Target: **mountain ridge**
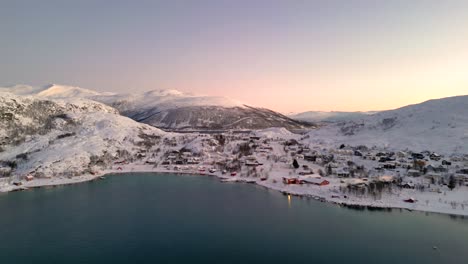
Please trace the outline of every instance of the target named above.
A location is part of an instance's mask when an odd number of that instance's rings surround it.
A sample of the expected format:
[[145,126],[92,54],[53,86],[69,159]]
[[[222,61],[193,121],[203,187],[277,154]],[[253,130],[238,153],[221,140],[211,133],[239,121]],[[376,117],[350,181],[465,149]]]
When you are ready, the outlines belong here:
[[[175,90],[154,90],[130,94],[101,93],[78,87],[58,85],[52,85],[43,89],[30,89],[30,94],[45,98],[60,98],[81,97],[104,103],[115,108],[123,115],[144,123],[160,128],[173,131],[196,130],[262,129],[272,127],[284,127],[288,129],[301,129],[312,127],[310,123],[294,120],[272,110],[258,107],[248,106],[241,102],[226,97],[193,95]],[[25,94],[29,89],[23,88],[20,93]],[[15,89],[9,89],[9,92],[15,93]]]

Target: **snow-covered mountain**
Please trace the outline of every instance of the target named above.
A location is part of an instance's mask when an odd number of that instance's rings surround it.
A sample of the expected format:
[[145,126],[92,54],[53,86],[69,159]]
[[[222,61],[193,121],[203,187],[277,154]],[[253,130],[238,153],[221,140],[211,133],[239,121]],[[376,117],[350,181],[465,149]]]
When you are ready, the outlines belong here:
[[102,95],[113,95],[113,93],[102,93],[95,91],[78,87],[61,85],[55,84],[49,84],[49,85],[34,87],[36,86],[22,85],[17,85],[6,87],[0,87],[0,92],[7,92],[12,93],[16,95],[33,95],[39,97],[47,98],[51,99],[70,98],[77,98],[75,97],[85,98]]
[[308,112],[297,113],[289,115],[288,116],[293,119],[303,121],[315,123],[318,122],[340,122],[347,121],[351,119],[362,118],[372,114],[378,113],[376,111],[356,112],[351,112],[329,111],[331,112],[323,111],[306,111]]
[[238,129],[260,129],[272,127],[284,127],[290,129],[301,129],[312,126],[305,122],[294,120],[284,115],[267,109],[248,106],[238,101],[223,97],[193,95],[175,90],[157,90],[139,93],[123,94],[101,93],[77,87],[54,85],[39,88],[22,86],[21,90],[14,86],[4,90],[16,94],[27,94],[34,95],[44,98],[60,98],[81,97],[90,99],[104,103],[117,109],[123,115],[143,123],[167,130],[179,131],[184,130],[215,130]]
[[468,96],[457,96],[447,98],[430,100],[422,103],[403,107],[398,109],[386,111],[336,124],[332,124],[315,131],[311,131],[309,134],[312,140],[349,144],[355,145],[358,144],[382,146],[386,146],[396,149],[406,149],[418,151],[426,150],[430,150],[448,153],[461,152],[468,153]]
[[46,99],[36,96],[21,96],[2,92],[0,96],[0,167],[4,173],[10,169],[15,171],[15,175],[23,175],[32,174],[38,177],[58,177],[80,175],[105,168],[115,159],[131,157],[151,146],[156,145],[166,133],[154,127],[136,122],[128,118],[119,115],[117,110],[104,104],[82,98],[54,99]]

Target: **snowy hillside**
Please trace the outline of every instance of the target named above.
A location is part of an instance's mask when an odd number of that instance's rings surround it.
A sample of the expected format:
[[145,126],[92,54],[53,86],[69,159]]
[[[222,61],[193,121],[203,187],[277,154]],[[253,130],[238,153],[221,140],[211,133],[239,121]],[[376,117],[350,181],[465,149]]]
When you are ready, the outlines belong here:
[[291,119],[276,112],[267,109],[251,107],[244,104],[238,101],[223,97],[199,96],[183,93],[175,90],[156,90],[138,94],[130,95],[96,96],[91,98],[98,101],[103,102],[114,107],[119,110],[121,114],[140,122],[146,123],[162,129],[178,131],[183,130],[215,130],[238,129],[259,129],[271,127],[285,127],[291,129],[300,129],[305,127],[305,124]]
[[120,158],[129,158],[158,143],[165,133],[158,129],[147,125],[138,123],[128,118],[120,116],[115,109],[100,103],[84,99],[46,100],[33,96],[19,96],[8,93],[0,93],[0,166],[3,172],[14,171],[15,175],[23,176],[31,174],[37,177],[58,177],[78,175],[102,169],[111,164],[113,160]]
[[146,92],[130,94],[121,94],[101,93],[77,87],[51,85],[39,89],[23,87],[22,89],[4,88],[6,91],[17,94],[28,94],[46,98],[71,98],[82,97],[101,102],[118,109],[121,114],[140,122],[164,129],[177,131],[182,130],[215,130],[238,129],[260,129],[272,127],[284,127],[290,129],[301,129],[311,126],[304,122],[294,120],[276,112],[266,109],[247,106],[238,101],[223,97],[193,95],[174,90],[155,90]]
[[342,143],[354,145],[358,144],[382,146],[387,146],[394,149],[406,149],[419,151],[426,150],[431,150],[448,153],[468,152],[468,96],[459,96],[432,100],[420,104],[412,105],[393,110],[380,112],[376,114],[333,125],[329,125],[319,130],[310,132],[311,139],[320,141]]
[[362,118],[372,114],[378,113],[376,111],[362,112],[345,112],[333,111],[329,112],[323,111],[309,111],[307,112],[299,113],[288,115],[291,118],[297,120],[311,122],[342,122],[347,121],[351,119]]

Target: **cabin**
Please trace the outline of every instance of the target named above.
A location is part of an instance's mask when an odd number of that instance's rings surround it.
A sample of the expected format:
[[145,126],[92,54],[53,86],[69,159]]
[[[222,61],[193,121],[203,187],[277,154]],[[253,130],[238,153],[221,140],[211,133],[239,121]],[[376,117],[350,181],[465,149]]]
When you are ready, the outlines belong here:
[[405,152],[401,151],[400,151],[396,153],[396,156],[400,158],[402,158],[406,157],[407,154]]
[[413,189],[415,188],[415,184],[411,182],[403,182],[405,183],[401,183],[399,186],[406,189]]
[[452,164],[451,162],[446,160],[442,160],[442,165],[449,166],[453,165]]
[[450,157],[450,161],[455,162],[459,162],[463,160],[463,158],[457,155],[454,155]]
[[447,172],[448,171],[445,167],[441,165],[437,166],[430,164],[427,166],[426,167],[427,171],[429,171],[439,173]]
[[418,170],[410,169],[409,171],[408,169],[407,175],[413,177],[419,177],[421,174],[422,173]]
[[322,178],[313,177],[309,177],[302,180],[304,182],[309,184],[313,184],[318,186],[322,186],[329,185],[330,183],[329,181]]
[[384,169],[392,170],[396,169],[396,164],[394,163],[385,163],[383,166]]
[[433,160],[437,161],[441,159],[441,155],[438,154],[434,152],[435,153],[431,153],[429,157],[430,157],[431,160]]
[[412,155],[411,155],[413,159],[424,159],[424,155],[421,153],[412,153]]
[[311,170],[303,170],[305,171],[301,171],[297,174],[302,175],[311,175],[315,173]]
[[26,181],[31,181],[35,178],[31,175],[27,175],[25,178]]
[[395,177],[393,176],[386,175],[384,176],[380,176],[378,179],[378,181],[385,183],[391,183],[395,181]]
[[304,160],[314,162],[316,162],[317,156],[313,155],[304,155]]
[[147,162],[145,163],[150,164],[156,164],[157,162],[157,160],[152,158],[149,159],[145,161]]
[[302,181],[296,177],[283,177],[283,183],[286,184],[302,184]]
[[335,172],[335,174],[339,177],[348,177],[350,176],[350,172],[346,171],[343,169],[337,169]]
[[[368,180],[366,179],[350,179],[346,181],[347,185],[350,186],[360,188],[362,188],[368,185]],[[342,181],[342,183],[345,183],[345,181]]]
[[255,167],[263,165],[264,164],[260,163],[256,160],[249,160],[245,162],[245,164],[246,166]]

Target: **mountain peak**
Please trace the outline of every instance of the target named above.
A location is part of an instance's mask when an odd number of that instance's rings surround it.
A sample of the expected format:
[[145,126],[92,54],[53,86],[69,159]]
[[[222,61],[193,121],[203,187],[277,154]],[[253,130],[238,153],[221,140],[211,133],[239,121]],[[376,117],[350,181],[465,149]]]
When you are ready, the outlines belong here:
[[100,95],[101,93],[91,90],[78,87],[70,86],[55,84],[50,84],[45,86],[43,90],[36,94],[41,97],[56,98],[82,97],[87,97]]
[[145,95],[150,96],[158,96],[162,97],[167,96],[179,96],[186,95],[186,94],[180,91],[173,89],[154,89],[156,90],[151,90],[144,93]]

